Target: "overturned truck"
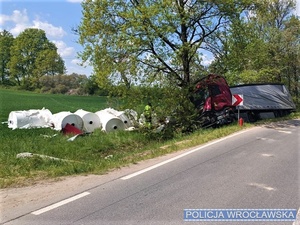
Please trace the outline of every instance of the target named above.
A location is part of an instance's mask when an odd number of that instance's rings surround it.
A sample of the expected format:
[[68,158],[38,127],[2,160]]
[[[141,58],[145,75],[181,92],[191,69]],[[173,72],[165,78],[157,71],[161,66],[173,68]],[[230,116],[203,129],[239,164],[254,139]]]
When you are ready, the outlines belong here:
[[272,118],[281,117],[289,114],[296,109],[295,105],[290,94],[285,85],[278,83],[277,84],[271,83],[265,83],[263,84],[251,84],[234,86],[230,87],[231,92],[234,96],[234,94],[243,96],[243,104],[236,107],[240,111],[240,115],[246,122],[254,122],[260,119]]
[[217,75],[211,74],[199,80],[196,84],[196,88],[194,92],[192,97],[192,101],[196,107],[199,111],[199,117],[200,123],[202,127],[218,126],[231,123],[236,120],[235,112],[235,108],[232,104],[232,95],[229,87],[224,77]]
[[[224,77],[219,75],[211,74],[196,82],[195,89],[191,100],[199,111],[199,119],[202,127],[218,126],[233,123],[238,117],[238,113],[246,122],[254,122],[259,119],[272,118],[284,116],[294,111],[296,107],[292,100],[291,96],[286,88],[283,84],[251,84],[229,87]],[[232,95],[238,95],[243,97],[243,104],[241,105],[235,106],[232,101]]]

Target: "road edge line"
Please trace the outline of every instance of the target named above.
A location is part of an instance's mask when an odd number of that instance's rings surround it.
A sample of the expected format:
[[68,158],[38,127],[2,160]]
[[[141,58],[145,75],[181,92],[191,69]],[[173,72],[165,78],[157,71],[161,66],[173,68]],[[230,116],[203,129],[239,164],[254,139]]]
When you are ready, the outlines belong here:
[[47,212],[53,209],[57,208],[61,206],[69,203],[76,200],[86,196],[90,194],[89,192],[84,192],[82,193],[69,198],[56,203],[43,208],[33,212],[31,214],[35,215],[39,215],[43,213]]
[[220,142],[227,139],[244,133],[249,131],[251,129],[245,129],[247,130],[240,131],[236,133],[230,135],[216,140],[200,146],[201,147],[196,147],[196,148],[184,153],[169,159],[154,165],[144,169],[138,171],[128,175],[124,176],[119,179],[123,180],[127,180],[134,177],[149,171],[154,169],[171,162],[176,160],[193,153],[202,149]]

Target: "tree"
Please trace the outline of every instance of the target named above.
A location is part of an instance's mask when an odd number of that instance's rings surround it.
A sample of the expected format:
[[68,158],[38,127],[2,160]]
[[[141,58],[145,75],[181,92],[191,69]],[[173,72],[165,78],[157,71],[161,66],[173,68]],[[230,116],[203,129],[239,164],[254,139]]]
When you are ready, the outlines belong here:
[[17,84],[27,89],[34,89],[39,87],[38,81],[40,77],[49,74],[59,74],[64,72],[65,68],[64,63],[60,56],[58,55],[56,46],[48,40],[44,31],[40,29],[29,28],[25,30],[16,37],[11,50],[11,58],[9,64],[11,79],[15,80]]
[[284,31],[283,36],[284,42],[283,40],[284,48],[282,62],[283,67],[282,71],[284,82],[287,86],[293,96],[296,103],[299,104],[300,84],[300,20],[293,16],[289,21],[287,21],[285,25],[286,29]]
[[[280,82],[286,84],[297,104],[299,100],[299,70],[300,26],[300,19],[291,14],[295,8],[295,0],[265,0],[259,2],[256,9],[256,16],[252,18],[251,23],[256,28],[258,36],[264,44],[264,49],[265,59],[261,65],[254,69],[265,78],[270,78],[266,81],[273,82]],[[256,48],[257,53],[260,49]],[[261,82],[261,79],[257,80]],[[268,73],[263,73],[265,71]]]
[[82,3],[83,11],[83,19],[77,30],[79,37],[79,43],[83,45],[84,49],[80,55],[84,61],[89,61],[94,67],[100,85],[106,85],[111,76],[128,86],[133,83],[160,83],[165,80],[182,88],[187,88],[191,83],[193,74],[197,66],[201,68],[199,57],[200,51],[207,38],[228,23],[230,17],[237,17],[246,5],[246,1],[225,0],[221,1],[173,0],[148,0],[144,1],[136,0],[125,1],[121,0],[87,0]]
[[295,0],[266,0],[262,1],[259,1],[257,5],[257,12],[254,21],[257,26],[261,39],[267,43],[268,58],[269,60],[267,64],[270,68],[277,68],[274,74],[276,81],[284,82],[285,76],[283,73],[283,70],[286,65],[282,63],[289,53],[287,51],[287,40],[285,37],[286,29],[287,29],[286,25],[291,18],[293,9],[295,8]]
[[86,94],[85,89],[86,83],[88,82],[88,78],[84,75],[80,75],[75,73],[73,73],[69,75],[64,75],[60,74],[51,76],[49,75],[41,77],[38,81],[41,87],[41,91],[44,92],[56,93],[65,94],[67,93],[72,94]]
[[249,4],[249,0],[238,1],[234,0],[209,1],[189,0],[87,0],[82,3],[83,20],[76,30],[79,36],[79,42],[84,49],[80,56],[84,62],[90,62],[93,66],[96,79],[101,89],[111,85],[113,91],[116,91],[113,85],[122,84],[128,88],[124,90],[125,94],[132,85],[159,87],[166,87],[166,91],[163,96],[148,96],[150,92],[135,94],[136,89],[131,90],[133,102],[139,99],[140,103],[148,99],[157,99],[156,104],[164,105],[165,116],[177,110],[178,121],[184,121],[191,116],[190,105],[190,95],[194,88],[193,84],[195,80],[204,74],[199,74],[198,70],[203,71],[200,55],[209,37],[229,24],[232,18],[236,18]]
[[0,74],[0,82],[1,84],[5,84],[8,82],[9,76],[9,72],[8,63],[10,59],[10,49],[13,44],[14,39],[12,34],[9,32],[5,30],[4,30],[0,32]]
[[63,74],[66,70],[64,63],[61,57],[57,54],[57,50],[56,46],[52,43],[49,43],[49,48],[41,51],[38,54],[36,60],[36,67],[34,73],[37,76],[49,75],[52,76],[59,74]]
[[283,82],[287,84],[290,76],[287,68],[291,67],[291,62],[297,60],[296,49],[299,49],[299,30],[299,20],[292,15],[295,5],[295,0],[259,0],[253,1],[253,5],[250,11],[246,12],[229,27],[218,36],[221,44],[216,55],[216,61],[213,65],[213,68],[224,73],[231,84],[258,82]]

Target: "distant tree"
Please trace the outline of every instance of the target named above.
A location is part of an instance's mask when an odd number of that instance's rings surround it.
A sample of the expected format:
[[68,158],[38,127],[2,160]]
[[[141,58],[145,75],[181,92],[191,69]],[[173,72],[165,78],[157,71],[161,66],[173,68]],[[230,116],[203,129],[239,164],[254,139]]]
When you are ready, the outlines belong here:
[[60,74],[56,75],[48,75],[44,76],[39,79],[39,83],[41,87],[41,91],[43,92],[56,93],[65,94],[69,92],[73,94],[86,94],[85,90],[85,86],[88,81],[88,79],[85,75],[81,75],[74,73],[73,73],[69,75],[64,75]]
[[0,32],[0,80],[1,78],[0,82],[1,84],[5,84],[8,82],[9,78],[9,72],[8,63],[10,60],[11,55],[10,54],[10,49],[13,44],[14,39],[12,34],[9,32],[5,30],[4,30]]
[[59,74],[65,71],[64,63],[60,56],[58,55],[56,46],[48,40],[44,31],[40,29],[30,28],[26,29],[15,38],[13,45],[11,49],[11,58],[9,64],[10,73],[11,79],[15,80],[17,83],[19,85],[26,89],[34,89],[39,87],[38,81],[40,77],[49,74]]
[[57,50],[56,46],[52,43],[50,41],[49,46],[49,48],[41,51],[38,54],[36,60],[36,66],[34,72],[35,76],[39,77],[40,76],[47,75],[51,75],[53,76],[59,74],[63,74],[66,70],[64,63],[62,59],[58,53],[57,55]]
[[71,74],[63,77],[66,78],[65,82],[68,83],[70,88],[74,88],[83,87],[87,81],[88,79],[86,75],[76,74],[78,73],[73,73]]
[[39,83],[41,87],[41,91],[44,92],[50,92],[51,89],[55,87],[55,85],[56,85],[54,80],[54,76],[44,76],[39,79]]
[[100,88],[97,82],[96,81],[96,77],[94,76],[90,76],[83,85],[83,89],[84,93],[88,94],[89,95],[94,95],[107,96],[109,95],[108,90],[104,89],[105,88]]

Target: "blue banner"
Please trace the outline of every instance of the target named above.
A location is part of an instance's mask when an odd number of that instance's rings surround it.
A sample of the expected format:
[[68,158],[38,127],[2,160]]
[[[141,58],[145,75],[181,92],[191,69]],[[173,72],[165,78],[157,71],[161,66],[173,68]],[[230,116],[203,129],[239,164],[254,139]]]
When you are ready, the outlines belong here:
[[295,221],[296,219],[297,209],[184,209],[184,221]]

